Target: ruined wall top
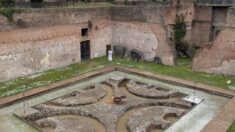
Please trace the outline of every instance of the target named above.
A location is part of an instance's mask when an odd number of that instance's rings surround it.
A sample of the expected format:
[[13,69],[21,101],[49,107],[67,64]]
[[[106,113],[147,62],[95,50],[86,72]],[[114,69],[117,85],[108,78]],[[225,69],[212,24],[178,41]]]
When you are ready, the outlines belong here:
[[235,4],[235,0],[195,0],[195,3],[200,5],[204,5],[219,6],[233,6]]

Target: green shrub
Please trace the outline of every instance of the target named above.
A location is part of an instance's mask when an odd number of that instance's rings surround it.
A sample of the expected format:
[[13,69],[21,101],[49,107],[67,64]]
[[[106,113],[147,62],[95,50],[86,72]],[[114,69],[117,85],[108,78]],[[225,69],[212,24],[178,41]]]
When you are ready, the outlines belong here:
[[0,13],[7,18],[9,22],[13,22],[13,19],[14,9],[10,8],[5,8],[1,10]]
[[22,9],[8,8],[2,8],[4,9],[0,9],[0,14],[1,14],[7,18],[9,22],[13,22],[14,20],[14,13],[20,13],[24,10]]

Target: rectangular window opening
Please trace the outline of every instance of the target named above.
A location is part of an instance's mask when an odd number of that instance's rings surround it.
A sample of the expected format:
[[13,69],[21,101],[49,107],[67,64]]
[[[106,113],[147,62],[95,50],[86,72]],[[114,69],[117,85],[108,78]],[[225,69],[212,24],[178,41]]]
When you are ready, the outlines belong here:
[[88,28],[84,28],[81,30],[82,36],[88,36]]

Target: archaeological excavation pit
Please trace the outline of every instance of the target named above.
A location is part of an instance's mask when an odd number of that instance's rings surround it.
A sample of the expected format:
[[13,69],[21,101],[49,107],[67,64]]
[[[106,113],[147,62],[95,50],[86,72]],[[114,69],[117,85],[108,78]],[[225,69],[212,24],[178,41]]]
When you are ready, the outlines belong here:
[[[92,131],[103,132],[105,131],[110,132],[144,132],[173,131],[187,131],[193,129],[198,132],[215,117],[223,106],[230,99],[225,97],[193,89],[188,86],[178,83],[174,83],[148,76],[121,71],[110,71],[112,72],[103,73],[90,77],[71,85],[43,94],[34,97],[4,108],[0,112],[10,113],[14,113],[15,116],[11,116],[5,117],[9,122],[18,118],[20,119],[15,125],[19,129],[26,131],[28,130],[33,131],[44,131],[48,132],[55,131],[69,131],[94,132]],[[193,101],[185,100],[188,97],[194,97],[201,101],[197,103],[193,103]]]

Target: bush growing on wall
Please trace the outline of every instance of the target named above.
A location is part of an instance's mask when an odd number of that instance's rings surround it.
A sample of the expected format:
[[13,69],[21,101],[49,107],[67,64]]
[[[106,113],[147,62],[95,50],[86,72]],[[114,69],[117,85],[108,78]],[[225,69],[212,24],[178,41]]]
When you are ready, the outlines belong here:
[[0,10],[0,14],[1,14],[7,18],[9,22],[13,22],[14,20],[14,13],[20,13],[25,9],[21,9],[9,8],[3,8],[1,9]]
[[0,9],[0,13],[4,16],[6,17],[9,22],[13,22],[13,18],[14,10],[11,8],[5,8],[1,10]]
[[177,16],[176,18],[174,28],[173,26],[174,32],[174,36],[175,44],[178,55],[182,55],[182,54],[186,56],[188,56],[187,53],[187,46],[184,45],[182,41],[184,37],[185,36],[187,31],[186,29],[186,25],[184,16]]

